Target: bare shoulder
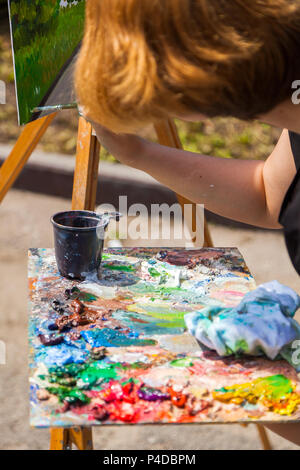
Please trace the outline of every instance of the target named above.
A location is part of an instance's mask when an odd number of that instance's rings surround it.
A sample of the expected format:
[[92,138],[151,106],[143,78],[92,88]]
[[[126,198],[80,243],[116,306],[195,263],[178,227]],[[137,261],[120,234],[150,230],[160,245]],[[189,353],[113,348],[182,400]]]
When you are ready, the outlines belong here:
[[263,174],[267,200],[270,212],[271,211],[278,221],[280,211],[285,195],[295,176],[296,172],[295,160],[292,151],[288,130],[284,129],[273,151],[266,161],[264,167]]

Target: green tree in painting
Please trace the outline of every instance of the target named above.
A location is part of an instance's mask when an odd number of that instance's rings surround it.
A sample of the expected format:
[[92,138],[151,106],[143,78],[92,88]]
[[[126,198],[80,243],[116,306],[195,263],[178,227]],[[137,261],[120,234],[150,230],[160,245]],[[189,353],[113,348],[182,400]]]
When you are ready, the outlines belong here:
[[16,49],[29,45],[34,39],[36,35],[45,34],[49,31],[54,31],[58,24],[58,20],[60,5],[60,0],[20,0],[20,1],[11,1],[11,17],[14,30],[14,45]]

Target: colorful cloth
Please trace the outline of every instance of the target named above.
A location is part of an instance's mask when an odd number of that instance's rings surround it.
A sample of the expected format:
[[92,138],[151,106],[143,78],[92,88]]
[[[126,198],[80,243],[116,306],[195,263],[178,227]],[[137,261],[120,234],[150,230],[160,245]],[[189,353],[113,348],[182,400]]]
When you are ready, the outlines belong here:
[[184,318],[189,332],[203,345],[210,349],[214,350],[221,356],[226,356],[234,354],[247,354],[256,356],[264,354],[271,359],[283,357],[298,370],[300,365],[295,363],[293,345],[294,341],[300,339],[300,326],[293,317],[296,311],[300,306],[300,297],[296,292],[276,281],[272,281],[261,286],[245,295],[243,299],[237,307],[233,308],[212,307],[210,306],[198,311],[186,314]]

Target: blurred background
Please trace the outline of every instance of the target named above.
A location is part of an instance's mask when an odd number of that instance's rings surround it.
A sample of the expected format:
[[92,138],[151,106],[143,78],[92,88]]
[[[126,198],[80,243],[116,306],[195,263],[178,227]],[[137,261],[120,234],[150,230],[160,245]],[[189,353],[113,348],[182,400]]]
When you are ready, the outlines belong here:
[[[76,147],[78,117],[76,111],[63,111],[55,118],[23,172],[0,206],[0,340],[5,341],[7,350],[6,365],[0,367],[0,449],[47,449],[49,444],[49,434],[47,430],[30,430],[28,423],[28,395],[27,352],[27,250],[31,247],[53,247],[52,235],[49,219],[54,212],[70,209],[71,189]],[[165,426],[129,427],[111,427],[95,430],[95,448],[104,449],[252,449],[261,448],[254,425],[246,428],[234,426]],[[177,122],[180,137],[185,148],[192,151],[224,158],[265,159],[270,153],[280,134],[279,130],[257,122],[247,123],[232,119],[211,119],[203,123],[189,123]],[[276,279],[300,292],[299,279],[288,258],[282,232],[257,229],[232,222],[206,213],[215,246],[238,246],[258,283]],[[176,201],[174,195],[143,173],[122,166],[108,152],[102,151],[99,180],[102,184],[96,201],[115,203],[119,194],[127,194],[129,204],[139,202],[146,204]],[[0,0],[0,79],[6,83],[6,105],[0,105],[0,164],[6,158],[22,130],[18,127],[14,83],[14,77],[6,0]],[[271,435],[273,446],[278,449],[296,449],[293,445],[276,436]],[[123,240],[125,246],[146,245],[146,234],[142,234],[140,240]],[[153,128],[144,129],[143,136],[151,139],[155,138]],[[167,246],[160,239],[156,244]],[[174,226],[181,221],[173,219]]]

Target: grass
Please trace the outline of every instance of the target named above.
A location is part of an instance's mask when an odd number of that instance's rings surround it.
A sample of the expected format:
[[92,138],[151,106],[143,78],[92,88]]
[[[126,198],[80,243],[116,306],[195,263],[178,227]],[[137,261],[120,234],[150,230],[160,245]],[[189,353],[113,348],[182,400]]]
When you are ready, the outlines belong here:
[[193,123],[177,122],[180,137],[185,149],[194,152],[223,158],[252,159],[264,160],[272,151],[277,141],[280,134],[279,130],[268,125],[260,123],[256,121],[246,122],[233,118],[217,118],[198,123]]
[[67,8],[61,8],[59,15],[59,22],[55,31],[44,36],[37,36],[31,44],[16,51],[15,58],[16,74],[19,98],[20,122],[25,123],[30,120],[32,109],[38,106],[65,63],[69,59],[82,37],[84,18],[84,1]]

